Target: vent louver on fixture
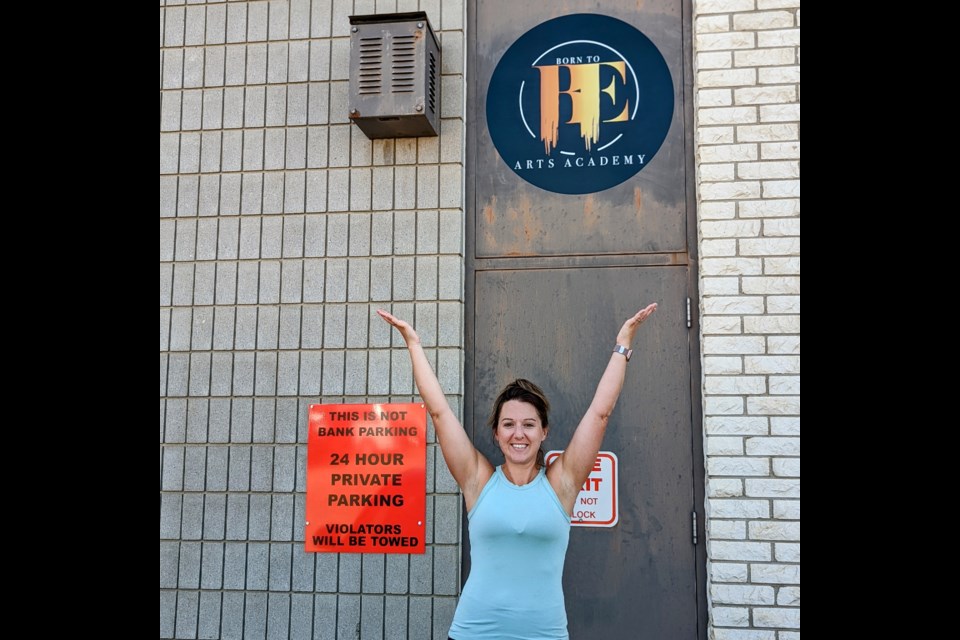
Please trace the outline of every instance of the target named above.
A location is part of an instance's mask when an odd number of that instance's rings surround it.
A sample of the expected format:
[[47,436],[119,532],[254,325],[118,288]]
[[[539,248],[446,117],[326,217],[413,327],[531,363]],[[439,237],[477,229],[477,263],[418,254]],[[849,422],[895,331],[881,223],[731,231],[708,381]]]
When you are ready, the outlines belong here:
[[360,50],[359,54],[360,58],[358,84],[358,92],[365,95],[370,94],[379,94],[382,90],[382,75],[383,37],[368,37],[361,39],[359,44]]
[[369,138],[436,136],[439,129],[438,116],[440,100],[439,75],[441,56],[438,42],[425,12],[351,16],[351,43],[349,117]]
[[393,40],[393,46],[391,58],[391,88],[394,93],[412,93],[415,89],[415,65],[416,61],[415,38],[412,34],[408,36],[396,36]]
[[428,83],[428,103],[431,113],[435,113],[436,109],[436,58],[431,51],[429,58]]

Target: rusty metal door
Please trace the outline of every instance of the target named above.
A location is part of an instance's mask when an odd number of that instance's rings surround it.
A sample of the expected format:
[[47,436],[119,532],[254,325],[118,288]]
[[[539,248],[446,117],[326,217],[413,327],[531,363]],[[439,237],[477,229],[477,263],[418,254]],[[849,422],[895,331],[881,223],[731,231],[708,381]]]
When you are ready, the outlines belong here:
[[[495,465],[503,461],[485,424],[494,398],[505,383],[519,376],[534,380],[547,392],[552,404],[550,448],[563,449],[590,402],[621,322],[643,304],[658,301],[659,310],[638,334],[622,394],[601,449],[614,452],[619,460],[619,522],[611,528],[573,528],[563,576],[571,639],[706,639],[705,552],[703,541],[703,472],[696,306],[696,238],[691,149],[689,6],[682,0],[629,1],[542,3],[489,0],[468,5],[467,202],[467,341],[465,423],[477,446]],[[592,128],[579,122],[576,102],[586,96],[599,105]],[[512,143],[528,134],[534,144],[519,150]],[[464,544],[464,580],[469,573],[469,538]],[[663,136],[655,140],[641,136],[659,126]],[[550,131],[551,99],[559,106]],[[647,51],[631,49],[638,40],[646,41]],[[643,159],[643,164],[623,167],[629,158]],[[582,80],[588,72],[600,81]],[[638,61],[653,55],[655,64]]]

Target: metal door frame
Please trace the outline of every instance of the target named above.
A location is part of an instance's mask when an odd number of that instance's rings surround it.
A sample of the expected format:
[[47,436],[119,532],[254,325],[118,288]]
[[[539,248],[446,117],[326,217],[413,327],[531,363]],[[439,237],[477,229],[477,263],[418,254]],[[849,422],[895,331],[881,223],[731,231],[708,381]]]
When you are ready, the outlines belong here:
[[[465,287],[463,424],[471,439],[475,439],[477,426],[472,419],[474,413],[475,293],[474,277],[477,271],[495,270],[509,265],[511,269],[673,265],[685,265],[687,269],[687,290],[690,303],[688,335],[691,411],[691,447],[695,528],[692,534],[696,536],[695,552],[697,628],[697,640],[707,640],[708,607],[706,590],[705,475],[701,381],[698,268],[699,258],[694,151],[693,69],[692,64],[693,33],[691,0],[681,0],[682,20],[683,77],[681,95],[684,126],[685,166],[688,178],[685,186],[686,206],[686,252],[634,255],[532,257],[521,258],[522,266],[515,259],[489,258],[475,259],[476,242],[474,221],[477,214],[476,191],[476,129],[478,102],[475,84],[477,76],[476,39],[477,3],[466,3],[466,66],[465,205]],[[468,574],[469,562],[469,544],[465,533],[461,538],[461,590]],[[464,533],[467,527],[466,512],[462,510],[461,529]]]

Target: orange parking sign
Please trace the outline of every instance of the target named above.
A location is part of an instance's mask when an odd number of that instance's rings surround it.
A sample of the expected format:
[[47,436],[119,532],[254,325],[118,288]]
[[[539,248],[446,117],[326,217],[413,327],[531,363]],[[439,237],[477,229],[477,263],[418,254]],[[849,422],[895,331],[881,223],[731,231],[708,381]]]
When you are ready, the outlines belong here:
[[307,552],[362,553],[424,553],[426,485],[425,471],[426,451],[426,410],[422,403],[401,404],[349,404],[313,405],[309,406],[305,548]]

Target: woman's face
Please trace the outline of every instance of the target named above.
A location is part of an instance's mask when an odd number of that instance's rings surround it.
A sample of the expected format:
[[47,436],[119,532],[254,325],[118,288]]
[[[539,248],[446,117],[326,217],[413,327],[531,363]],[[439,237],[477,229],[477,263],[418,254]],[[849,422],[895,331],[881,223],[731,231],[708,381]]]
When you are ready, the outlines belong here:
[[534,406],[520,400],[509,400],[503,404],[497,423],[496,438],[499,446],[506,460],[518,464],[535,463],[540,446],[547,434],[547,430],[543,428],[541,420]]

